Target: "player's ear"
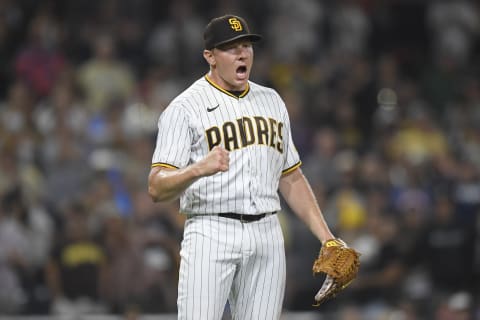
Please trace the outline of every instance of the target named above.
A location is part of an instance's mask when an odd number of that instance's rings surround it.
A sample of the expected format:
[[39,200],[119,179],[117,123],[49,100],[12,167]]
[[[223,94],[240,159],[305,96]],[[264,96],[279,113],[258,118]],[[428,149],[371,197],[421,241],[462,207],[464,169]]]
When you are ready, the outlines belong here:
[[203,56],[205,60],[206,60],[208,64],[212,66],[216,64],[216,61],[212,50],[204,50],[203,52]]

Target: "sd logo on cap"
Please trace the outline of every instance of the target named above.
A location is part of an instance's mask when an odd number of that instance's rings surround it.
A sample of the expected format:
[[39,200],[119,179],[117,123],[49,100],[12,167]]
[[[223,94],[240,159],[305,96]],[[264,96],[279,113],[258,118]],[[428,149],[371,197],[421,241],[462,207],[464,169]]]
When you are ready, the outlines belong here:
[[238,16],[230,15],[226,15],[211,20],[206,27],[204,33],[204,41],[205,49],[210,50],[221,45],[240,39],[246,38],[252,42],[258,42],[262,37],[258,34],[250,33],[249,27],[244,19]]

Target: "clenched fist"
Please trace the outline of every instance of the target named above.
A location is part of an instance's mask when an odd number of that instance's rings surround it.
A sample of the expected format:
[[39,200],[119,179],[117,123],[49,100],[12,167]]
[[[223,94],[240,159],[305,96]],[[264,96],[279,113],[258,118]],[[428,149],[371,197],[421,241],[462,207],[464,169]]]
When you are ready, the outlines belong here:
[[230,159],[229,156],[229,152],[222,147],[216,145],[206,156],[205,158],[198,162],[198,167],[201,172],[201,176],[209,176],[214,174],[218,172],[226,172],[229,168],[229,163]]

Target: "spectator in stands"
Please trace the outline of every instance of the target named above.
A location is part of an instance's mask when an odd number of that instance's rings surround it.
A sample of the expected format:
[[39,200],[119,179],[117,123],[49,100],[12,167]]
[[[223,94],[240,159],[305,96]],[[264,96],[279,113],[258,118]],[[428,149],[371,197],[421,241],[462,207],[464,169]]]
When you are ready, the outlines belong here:
[[23,81],[16,81],[9,86],[6,100],[1,102],[0,113],[0,132],[2,135],[1,139],[3,143],[1,147],[18,157],[23,144],[22,142],[28,140],[28,136],[32,131],[32,111],[34,107],[34,98],[29,92],[29,90]]
[[433,294],[443,296],[459,291],[466,290],[471,292],[474,288],[473,273],[475,233],[475,225],[464,225],[460,221],[451,198],[447,195],[439,195],[435,197],[433,211],[433,219],[427,221],[424,229],[420,234],[409,264],[413,266],[416,263],[420,263],[427,268],[431,283]]
[[401,281],[404,275],[405,265],[404,257],[400,251],[398,242],[399,236],[399,227],[394,215],[385,212],[379,215],[369,216],[367,233],[353,245],[359,250],[364,253],[362,259],[362,269],[357,279],[352,285],[350,294],[354,301],[367,308],[373,307],[379,311],[383,311],[388,308],[394,306],[402,295],[401,288]]
[[26,82],[33,91],[36,97],[44,98],[48,96],[56,81],[64,70],[67,62],[65,56],[59,49],[59,45],[61,34],[58,22],[49,14],[45,12],[39,12],[31,22],[29,29],[29,40],[16,56],[15,63],[15,73],[18,78]]
[[134,87],[135,76],[130,67],[117,58],[116,53],[115,39],[113,35],[106,32],[99,32],[92,41],[92,56],[78,68],[78,78],[79,84],[85,96],[86,105],[91,111],[94,114],[103,112],[111,105],[112,101],[127,101],[133,93]]
[[0,314],[15,314],[22,313],[28,301],[28,293],[24,285],[28,275],[29,263],[29,252],[30,245],[26,228],[24,228],[25,221],[27,214],[27,210],[21,199],[18,187],[4,193],[0,193],[0,282]]
[[47,282],[52,298],[51,313],[63,315],[98,313],[106,313],[104,302],[107,271],[108,267],[104,249],[93,238],[88,227],[88,214],[81,204],[72,203],[66,210],[65,215],[65,225],[59,242],[53,250],[45,271]]
[[132,304],[138,303],[138,297],[140,293],[140,280],[143,276],[142,263],[143,256],[140,250],[135,245],[132,235],[132,230],[130,222],[123,218],[116,212],[113,212],[104,218],[101,238],[105,251],[109,266],[109,271],[107,275],[107,283],[105,295],[110,312],[117,314],[127,312],[129,308]]
[[420,105],[411,109],[407,117],[390,142],[391,154],[394,158],[403,160],[414,166],[421,165],[427,163],[437,156],[441,156],[448,152],[449,148],[445,134],[438,126],[429,111]]

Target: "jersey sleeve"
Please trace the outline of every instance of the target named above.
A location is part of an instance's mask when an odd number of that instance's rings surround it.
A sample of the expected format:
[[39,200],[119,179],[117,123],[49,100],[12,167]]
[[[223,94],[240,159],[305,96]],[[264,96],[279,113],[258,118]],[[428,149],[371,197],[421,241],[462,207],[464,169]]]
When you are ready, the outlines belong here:
[[190,131],[188,118],[181,105],[171,105],[166,108],[160,116],[158,122],[158,130],[155,148],[152,159],[152,167],[159,166],[174,168],[180,168],[186,166],[189,162],[190,157],[192,136]]
[[291,127],[289,117],[287,112],[285,108],[284,127],[285,125],[284,132],[284,160],[285,158],[282,174],[286,174],[296,169],[301,166],[302,162],[301,162],[299,154],[294,144],[291,132]]

